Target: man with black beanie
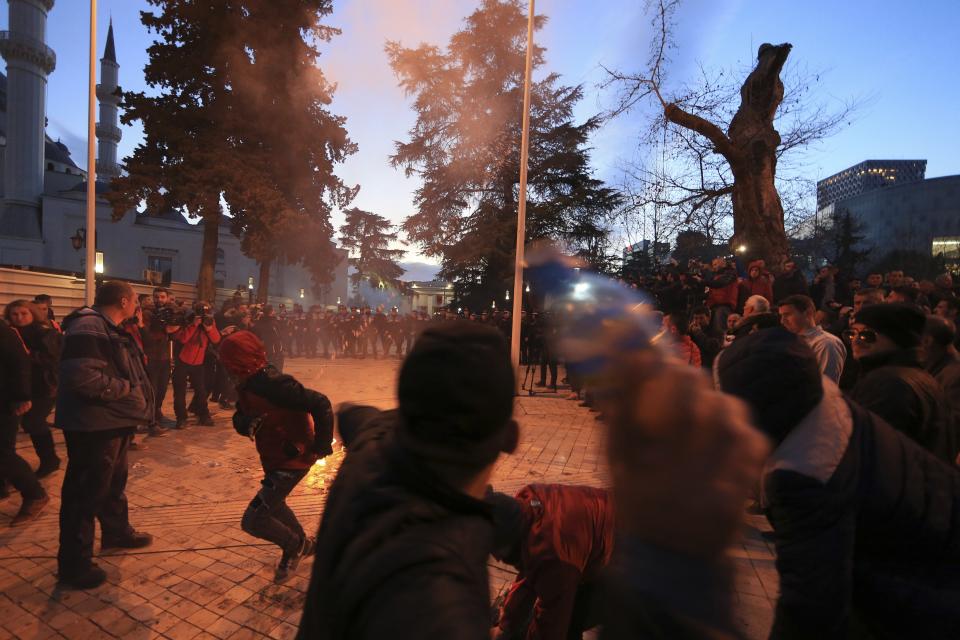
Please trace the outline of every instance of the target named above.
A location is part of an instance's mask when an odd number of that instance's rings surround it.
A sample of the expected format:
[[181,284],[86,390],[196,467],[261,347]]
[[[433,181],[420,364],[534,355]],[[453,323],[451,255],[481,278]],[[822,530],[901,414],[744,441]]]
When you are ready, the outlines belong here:
[[814,354],[801,338],[776,327],[739,339],[726,350],[717,368],[721,389],[746,401],[753,411],[756,425],[772,439],[775,449],[766,463],[761,500],[773,529],[781,588],[771,639],[920,638],[960,638],[960,472],[942,462],[900,432],[842,395],[835,383],[822,376]]
[[505,339],[496,329],[471,323],[444,323],[424,329],[400,369],[398,384],[399,409],[383,413],[368,407],[352,407],[339,413],[340,430],[347,447],[346,456],[331,487],[317,539],[316,556],[298,637],[314,639],[432,638],[489,639],[489,592],[487,559],[491,549],[494,528],[489,506],[483,500],[493,467],[501,453],[512,453],[518,444],[518,426],[512,418],[515,380]]
[[852,400],[871,411],[945,461],[953,463],[957,453],[953,448],[952,425],[947,402],[942,389],[933,377],[923,369],[920,358],[919,347],[926,320],[925,313],[910,304],[892,303],[864,307],[855,316],[848,334],[854,357],[860,366],[861,376],[851,393]]

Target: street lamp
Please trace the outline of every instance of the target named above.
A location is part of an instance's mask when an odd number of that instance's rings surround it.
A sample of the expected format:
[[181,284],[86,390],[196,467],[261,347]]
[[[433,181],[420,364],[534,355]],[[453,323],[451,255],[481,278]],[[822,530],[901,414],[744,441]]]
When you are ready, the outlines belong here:
[[247,290],[248,288],[248,303],[252,304],[254,287],[254,280],[253,276],[249,276],[248,279]]
[[104,275],[104,253],[97,251],[95,254],[95,259],[94,270],[95,274],[100,275]]
[[744,244],[740,244],[737,248],[737,252],[741,254],[743,254],[747,252],[748,247]]
[[509,301],[510,299],[510,293],[508,289],[505,293],[505,301]]
[[525,287],[525,291],[526,293],[530,293],[530,286],[528,282]]
[[83,228],[77,228],[74,236],[69,237],[74,250],[78,251],[86,247],[86,230]]
[[299,291],[299,297],[300,299],[304,299],[305,297],[305,290],[304,288],[300,288]]

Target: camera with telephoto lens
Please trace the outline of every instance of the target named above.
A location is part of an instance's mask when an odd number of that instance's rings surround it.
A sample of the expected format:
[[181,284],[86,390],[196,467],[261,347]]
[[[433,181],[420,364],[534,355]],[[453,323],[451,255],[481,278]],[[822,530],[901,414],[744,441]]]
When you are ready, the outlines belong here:
[[180,327],[186,325],[186,314],[183,309],[171,304],[167,304],[155,311],[152,319],[162,327]]
[[193,322],[196,318],[200,318],[202,324],[207,327],[214,325],[214,319],[210,312],[211,312],[211,308],[207,305],[203,303],[199,303],[194,306],[193,311],[188,318],[188,322]]

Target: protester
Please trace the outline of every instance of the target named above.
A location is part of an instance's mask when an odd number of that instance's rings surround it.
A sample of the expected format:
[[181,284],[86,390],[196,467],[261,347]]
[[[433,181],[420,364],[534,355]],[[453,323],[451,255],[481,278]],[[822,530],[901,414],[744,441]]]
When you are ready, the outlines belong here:
[[854,356],[861,368],[861,377],[851,392],[851,399],[877,415],[941,459],[953,463],[957,452],[952,450],[953,435],[949,412],[943,392],[930,374],[924,371],[920,363],[918,350],[926,319],[920,310],[910,305],[898,304],[883,304],[865,307],[855,316],[850,335]]
[[266,349],[268,360],[279,371],[283,371],[285,355],[284,347],[285,337],[273,306],[268,304],[263,306],[263,315],[254,324],[252,330],[264,344]]
[[18,334],[30,358],[31,408],[21,417],[21,425],[30,438],[39,459],[39,466],[36,472],[37,479],[47,477],[60,468],[61,463],[47,419],[54,407],[62,342],[62,337],[59,331],[49,326],[47,315],[39,310],[36,305],[25,300],[16,300],[7,305],[3,317]]
[[[761,297],[767,301],[773,300],[773,295],[774,277],[766,269],[764,260],[754,260],[749,263],[747,271],[747,277],[743,279],[740,285],[740,300],[745,301],[752,297],[757,296]],[[739,304],[740,308],[744,308],[744,304]]]
[[70,314],[63,323],[65,337],[56,407],[56,425],[63,430],[68,454],[68,462],[61,492],[60,531],[58,570],[60,585],[66,588],[88,589],[102,585],[107,574],[92,561],[95,517],[101,524],[101,549],[146,547],[153,541],[149,534],[136,532],[129,523],[125,490],[127,479],[127,449],[137,426],[149,424],[154,414],[152,388],[143,365],[143,353],[130,336],[119,326],[136,311],[136,296],[130,284],[120,281],[102,283],[97,292],[93,307],[84,307]]
[[[943,392],[950,414],[950,424],[948,445],[950,450],[960,452],[960,357],[953,346],[956,339],[956,330],[952,322],[938,316],[931,315],[927,317],[921,341],[921,361],[926,371],[934,377]],[[960,465],[960,457],[955,459]]]
[[398,382],[399,410],[381,413],[373,409],[354,408],[341,412],[338,425],[348,451],[330,490],[318,536],[313,572],[298,637],[361,640],[365,638],[488,638],[490,624],[487,562],[494,528],[488,507],[483,500],[493,466],[501,453],[511,453],[517,446],[518,429],[512,418],[515,384],[507,343],[495,329],[470,323],[441,323],[426,329],[411,349],[400,370]]
[[[710,310],[703,305],[692,309],[692,316],[689,328],[689,334],[699,350],[703,367],[708,369],[712,367],[714,360],[724,345],[724,333],[714,329],[711,323]],[[733,313],[730,317],[734,317]]]
[[601,576],[612,555],[615,535],[612,499],[608,490],[588,487],[553,484],[526,485],[513,497],[497,493],[488,496],[487,500],[492,506],[496,528],[492,555],[498,560],[514,566],[519,572],[502,603],[494,635],[499,640],[535,638],[546,640],[564,640],[577,637],[600,623],[602,613]]
[[789,331],[801,337],[815,354],[822,373],[836,383],[840,381],[847,352],[841,339],[823,330],[815,321],[816,309],[813,300],[806,296],[798,295],[788,297],[779,302],[779,313],[782,325]]
[[762,500],[773,529],[780,586],[771,638],[952,638],[960,627],[960,531],[960,474],[874,415],[844,397],[834,383],[822,375],[814,354],[799,337],[775,328],[742,339],[726,350],[718,368],[722,389],[749,402],[758,427],[772,439],[776,448],[766,464]]
[[31,363],[26,349],[19,336],[4,320],[0,319],[0,484],[9,480],[21,495],[22,502],[18,512],[11,521],[10,526],[20,526],[37,518],[49,502],[49,497],[26,461],[16,453],[16,438],[21,417],[31,409]]
[[736,310],[738,302],[738,279],[736,270],[732,263],[721,258],[717,258],[712,261],[710,269],[703,272],[702,283],[707,289],[706,305],[711,309],[715,328],[721,328],[726,327],[727,317]]
[[318,459],[332,453],[333,414],[329,400],[324,395],[306,388],[291,376],[282,374],[267,362],[264,344],[250,331],[238,331],[224,339],[219,349],[220,361],[237,382],[237,409],[233,418],[234,428],[242,435],[255,440],[264,473],[261,489],[249,504],[243,516],[241,526],[248,534],[270,541],[280,547],[282,554],[276,570],[275,581],[282,582],[296,569],[301,558],[313,554],[316,538],[307,535],[285,500]]
[[60,324],[56,321],[56,317],[53,308],[53,301],[51,296],[47,294],[39,294],[34,297],[33,302],[37,307],[41,317],[45,319],[45,323],[57,331],[61,332]]
[[769,300],[765,297],[761,295],[752,295],[746,299],[743,308],[742,318],[748,318],[754,315],[770,313],[771,309]]
[[674,342],[675,352],[683,363],[699,368],[703,365],[700,350],[689,334],[689,322],[684,314],[677,312],[670,315],[664,315],[663,320],[664,329],[669,332]]
[[182,345],[175,363],[173,374],[174,408],[176,416],[176,429],[186,428],[187,416],[186,394],[188,379],[193,388],[194,394],[190,406],[198,416],[198,424],[205,426],[213,426],[213,421],[209,411],[207,397],[207,375],[205,367],[208,348],[219,343],[221,338],[215,322],[206,303],[200,301],[194,306],[192,319],[176,333],[176,339]]
[[792,295],[808,295],[809,292],[805,276],[801,271],[796,268],[796,261],[788,259],[784,264],[782,271],[776,277],[773,283],[773,297],[769,300],[778,301]]

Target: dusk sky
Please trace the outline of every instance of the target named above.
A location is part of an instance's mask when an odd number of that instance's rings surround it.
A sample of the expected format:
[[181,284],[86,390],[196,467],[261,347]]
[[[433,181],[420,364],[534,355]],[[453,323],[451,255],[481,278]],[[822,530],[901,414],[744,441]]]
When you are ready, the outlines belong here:
[[[954,0],[899,1],[687,0],[677,15],[677,45],[669,71],[671,83],[694,80],[698,63],[710,68],[740,69],[750,64],[759,43],[793,43],[792,62],[822,74],[816,90],[817,100],[830,108],[848,99],[869,98],[852,125],[808,154],[808,177],[819,179],[867,158],[926,158],[928,177],[960,173],[959,74],[956,67],[960,54],[960,2]],[[347,128],[360,150],[338,171],[347,183],[362,185],[354,204],[399,222],[412,211],[411,194],[418,184],[387,164],[394,140],[402,139],[415,118],[388,65],[382,45],[391,38],[413,47],[422,42],[443,44],[478,3],[470,0],[337,0],[327,23],[343,29],[343,34],[324,47],[320,63],[328,77],[339,84],[332,110],[347,117]],[[559,72],[567,84],[584,83],[586,96],[577,114],[581,119],[612,104],[596,87],[605,75],[599,65],[624,69],[640,68],[647,57],[651,29],[642,0],[537,0],[537,11],[550,19],[536,39],[547,48],[547,70]],[[48,19],[48,43],[57,52],[57,67],[48,82],[48,134],[67,143],[77,164],[85,167],[88,2],[80,0],[58,0]],[[146,49],[152,39],[139,20],[139,10],[147,8],[146,0],[99,0],[98,58],[102,53],[109,17],[113,17],[121,82],[125,89],[142,89]],[[594,138],[593,162],[598,177],[619,183],[622,163],[646,153],[637,147],[637,135],[647,115],[640,111],[606,125]],[[127,156],[141,139],[139,127],[125,127],[119,156]],[[6,7],[1,8],[0,29],[6,29]]]

